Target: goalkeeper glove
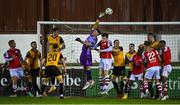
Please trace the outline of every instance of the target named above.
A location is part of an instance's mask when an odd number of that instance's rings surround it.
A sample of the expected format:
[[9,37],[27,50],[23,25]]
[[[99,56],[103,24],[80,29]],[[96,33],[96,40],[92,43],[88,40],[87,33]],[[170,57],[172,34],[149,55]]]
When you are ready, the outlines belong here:
[[79,42],[82,43],[81,39],[77,37],[77,38],[74,40]]
[[103,17],[105,14],[106,13],[102,12],[99,14],[99,19]]

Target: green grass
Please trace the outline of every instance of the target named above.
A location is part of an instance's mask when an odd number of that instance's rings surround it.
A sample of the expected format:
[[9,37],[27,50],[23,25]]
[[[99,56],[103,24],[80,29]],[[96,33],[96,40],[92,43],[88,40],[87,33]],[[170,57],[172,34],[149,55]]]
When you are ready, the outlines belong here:
[[112,97],[69,97],[64,99],[60,99],[57,97],[45,97],[41,98],[33,97],[24,97],[20,96],[22,97],[0,97],[0,104],[180,104],[180,100],[176,99],[170,99],[165,101],[149,99],[129,99],[125,100],[119,99]]

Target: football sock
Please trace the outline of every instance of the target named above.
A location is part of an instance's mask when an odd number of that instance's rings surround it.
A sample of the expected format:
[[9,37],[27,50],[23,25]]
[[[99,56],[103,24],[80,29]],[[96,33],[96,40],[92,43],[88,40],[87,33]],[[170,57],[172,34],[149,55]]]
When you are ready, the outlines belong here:
[[117,93],[118,95],[120,92],[118,87],[118,83],[114,81],[115,82],[112,82]]
[[87,81],[92,80],[92,77],[91,70],[86,70],[85,72],[87,77]]

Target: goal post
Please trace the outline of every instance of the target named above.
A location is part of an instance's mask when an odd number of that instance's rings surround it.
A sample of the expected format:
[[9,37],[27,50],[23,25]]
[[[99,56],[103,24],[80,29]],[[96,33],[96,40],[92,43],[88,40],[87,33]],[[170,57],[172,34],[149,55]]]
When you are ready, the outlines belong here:
[[[93,73],[93,77],[96,81],[96,85],[94,89],[89,89],[86,91],[82,91],[82,86],[83,86],[85,82],[84,77],[84,72],[82,68],[79,63],[79,58],[81,51],[82,44],[81,46],[81,44],[74,41],[75,37],[79,37],[83,40],[85,40],[89,34],[91,26],[96,22],[74,22],[54,21],[38,21],[37,24],[37,29],[38,49],[41,50],[40,37],[42,35],[44,26],[51,26],[55,25],[61,29],[62,27],[62,32],[60,32],[61,37],[65,40],[66,48],[62,51],[63,55],[67,58],[68,68],[69,74],[67,78],[65,78],[66,85],[66,95],[71,96],[96,96],[99,90],[98,85],[98,67],[97,65],[99,58],[98,52],[92,51],[93,59],[93,63],[96,64],[92,67]],[[130,30],[135,28],[134,27],[141,30],[145,28],[141,28],[143,27],[147,28],[148,27],[155,27],[153,28],[160,27],[162,30],[165,26],[165,31],[161,31],[162,33],[157,33],[160,40],[162,39],[166,41],[167,41],[167,45],[169,45],[172,51],[172,60],[175,66],[173,66],[173,70],[170,76],[169,83],[170,92],[169,93],[170,97],[175,98],[180,98],[180,93],[176,92],[176,90],[180,91],[180,62],[180,46],[179,48],[180,42],[180,23],[179,21],[175,22],[99,22],[101,31],[109,33],[109,39],[113,41],[116,39],[119,39],[121,44],[124,49],[124,53],[128,51],[128,46],[131,42],[135,44],[137,51],[137,46],[147,40],[147,31],[146,29],[141,32],[135,32]],[[139,95],[138,93],[137,84],[134,84],[133,92],[131,97],[135,98]],[[111,96],[115,96],[115,93],[113,89],[109,91]],[[120,30],[124,30],[122,29],[126,29],[129,30],[124,33]],[[102,37],[98,37],[98,42],[101,38]],[[129,28],[124,28],[124,27],[128,27]],[[173,30],[168,30],[168,29],[172,29]]]

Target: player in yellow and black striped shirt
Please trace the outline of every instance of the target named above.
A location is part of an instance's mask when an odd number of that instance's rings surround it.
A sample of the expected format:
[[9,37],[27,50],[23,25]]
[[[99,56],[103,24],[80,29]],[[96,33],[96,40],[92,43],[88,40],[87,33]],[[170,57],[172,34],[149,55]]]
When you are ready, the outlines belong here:
[[[49,51],[52,51],[53,49],[53,45],[56,44],[58,45],[58,51],[61,52],[61,50],[65,49],[65,43],[63,39],[60,35],[59,33],[59,29],[57,28],[53,28],[52,31],[53,31],[51,35],[50,33],[47,39],[49,46]],[[55,83],[55,78],[51,78],[51,81],[52,85],[48,92],[48,93],[52,92],[56,90]]]
[[47,39],[49,46],[49,51],[52,51],[53,49],[53,45],[56,44],[58,45],[58,51],[60,51],[64,49],[65,49],[65,44],[63,39],[60,35],[59,33],[59,29],[55,28],[53,28],[53,33],[49,35]]
[[155,49],[156,50],[160,49],[158,48],[159,40],[157,40],[155,35],[152,33],[148,33],[148,41],[152,42],[151,43],[151,47]]
[[125,59],[126,65],[127,63],[129,67],[128,76],[126,77],[130,78],[131,72],[133,68],[132,62],[129,61],[129,59],[133,57],[136,53],[135,49],[135,45],[132,43],[130,43],[129,46],[129,50],[125,55]]
[[[58,45],[56,44],[53,45],[53,50],[48,52],[46,60],[45,57],[42,62],[43,64],[44,66],[45,64],[45,79],[43,79],[43,83],[41,91],[41,95],[43,95],[43,93],[46,87],[46,83],[50,80],[49,79],[54,77],[58,80],[59,84],[60,92],[60,98],[64,98],[64,94],[63,83],[64,83],[63,76],[64,72],[66,75],[66,67],[65,62],[61,53],[62,52],[57,51],[60,49],[58,49]],[[63,70],[62,68],[63,65]]]
[[127,99],[128,97],[129,87],[128,83],[129,85],[129,79],[131,74],[132,68],[133,70],[133,66],[132,62],[129,61],[129,59],[133,57],[136,53],[135,48],[135,44],[134,43],[130,43],[129,46],[129,50],[125,55],[125,61],[127,65],[128,63],[129,69],[126,82],[125,87],[125,93],[123,97],[121,98],[123,99]]
[[41,62],[41,55],[40,51],[37,50],[37,44],[34,40],[32,43],[31,41],[31,48],[27,53],[25,59],[25,60],[27,64],[27,70],[29,75],[32,80],[32,85],[30,81],[29,86],[30,86],[28,90],[31,90],[31,86],[33,86],[34,90],[34,94],[35,96],[37,90],[40,95],[40,90],[36,82],[36,80],[39,75],[40,68]]
[[[124,88],[123,78],[125,75],[125,63],[124,56],[123,47],[118,44],[120,43],[119,40],[114,40],[114,45],[112,53],[114,61],[114,66],[112,76],[112,82],[117,93],[117,96],[121,98],[123,94],[123,86]],[[117,80],[116,82],[117,77],[119,79],[120,76],[120,89],[119,91]]]

